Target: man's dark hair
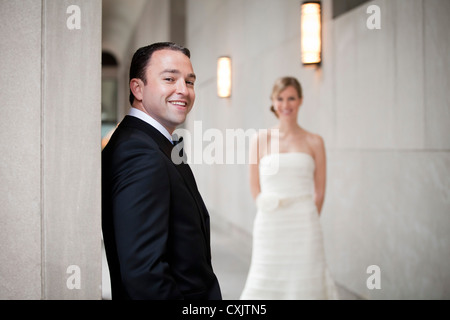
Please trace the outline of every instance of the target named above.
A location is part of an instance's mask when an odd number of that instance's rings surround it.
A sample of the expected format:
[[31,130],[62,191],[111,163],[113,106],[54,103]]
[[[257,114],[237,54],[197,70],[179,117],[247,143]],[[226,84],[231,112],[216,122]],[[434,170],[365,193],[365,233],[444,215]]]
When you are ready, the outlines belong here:
[[[166,49],[183,52],[181,53],[185,54],[190,59],[190,53],[189,49],[175,43],[171,42],[159,42],[140,48],[134,53],[130,67],[129,76],[129,81],[134,78],[141,79],[145,85],[147,81],[146,76],[146,70],[152,55],[156,51]],[[132,106],[135,98],[130,88],[129,102]]]

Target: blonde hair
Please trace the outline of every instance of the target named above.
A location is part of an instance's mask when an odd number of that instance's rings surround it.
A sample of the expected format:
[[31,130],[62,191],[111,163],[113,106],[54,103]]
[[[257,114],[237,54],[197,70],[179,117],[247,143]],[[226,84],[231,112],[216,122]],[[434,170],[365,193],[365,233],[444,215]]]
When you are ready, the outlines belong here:
[[[277,96],[284,90],[288,87],[291,86],[297,91],[299,98],[303,98],[302,89],[301,85],[297,79],[293,77],[282,77],[278,79],[277,79],[273,87],[272,93],[270,97],[272,101],[272,99]],[[277,114],[275,109],[272,104],[271,108],[270,109],[278,118],[278,114]]]

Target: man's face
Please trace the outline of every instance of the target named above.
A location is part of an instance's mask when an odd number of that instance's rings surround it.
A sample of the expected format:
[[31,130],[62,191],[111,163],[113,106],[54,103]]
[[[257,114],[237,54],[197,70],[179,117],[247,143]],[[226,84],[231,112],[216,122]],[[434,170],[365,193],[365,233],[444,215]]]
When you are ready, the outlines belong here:
[[176,127],[184,122],[194,103],[195,97],[194,87],[195,77],[190,59],[181,52],[172,50],[164,49],[153,53],[146,71],[146,78],[147,82],[141,91],[142,95],[142,105],[146,112],[165,127],[171,134],[176,128]]

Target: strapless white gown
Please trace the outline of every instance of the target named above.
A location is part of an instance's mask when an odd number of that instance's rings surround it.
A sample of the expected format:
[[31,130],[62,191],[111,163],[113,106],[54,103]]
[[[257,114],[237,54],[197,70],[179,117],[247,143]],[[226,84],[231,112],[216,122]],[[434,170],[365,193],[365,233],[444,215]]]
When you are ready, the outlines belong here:
[[256,201],[257,209],[253,230],[253,244],[251,264],[245,286],[240,298],[242,300],[311,300],[338,299],[337,289],[327,267],[324,251],[323,238],[318,212],[313,198],[315,162],[309,154],[297,152],[267,155],[261,159],[259,168],[261,192]]

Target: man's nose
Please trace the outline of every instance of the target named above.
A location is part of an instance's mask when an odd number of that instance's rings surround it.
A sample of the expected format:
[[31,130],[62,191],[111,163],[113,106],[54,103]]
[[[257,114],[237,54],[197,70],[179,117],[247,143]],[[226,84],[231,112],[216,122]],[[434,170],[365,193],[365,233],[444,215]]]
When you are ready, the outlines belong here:
[[177,93],[182,94],[187,94],[187,86],[185,81],[183,80],[185,79],[179,79],[177,83]]

